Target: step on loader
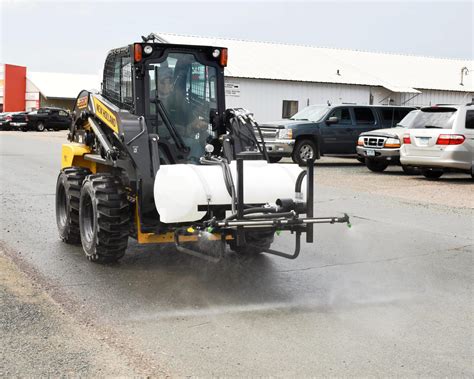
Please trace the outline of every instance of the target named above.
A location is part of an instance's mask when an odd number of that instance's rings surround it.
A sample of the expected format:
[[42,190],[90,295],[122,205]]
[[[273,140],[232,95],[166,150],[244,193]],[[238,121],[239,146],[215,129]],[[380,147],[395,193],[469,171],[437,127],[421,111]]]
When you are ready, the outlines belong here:
[[[81,244],[88,259],[94,262],[111,262],[119,260],[126,253],[129,237],[135,238],[139,244],[173,244],[176,250],[214,262],[222,259],[228,248],[238,254],[253,254],[266,253],[293,259],[300,253],[301,237],[305,233],[307,242],[313,242],[313,225],[320,223],[349,223],[349,216],[316,218],[313,214],[313,161],[308,161],[305,170],[293,164],[270,164],[262,134],[251,113],[241,108],[225,109],[224,70],[227,64],[228,50],[222,47],[170,44],[151,34],[138,43],[111,50],[106,58],[101,92],[82,90],[77,97],[67,143],[62,145],[61,169],[56,186],[56,217],[60,238],[66,243]],[[287,230],[295,235],[295,247],[293,252],[281,252],[270,248],[275,235]]]

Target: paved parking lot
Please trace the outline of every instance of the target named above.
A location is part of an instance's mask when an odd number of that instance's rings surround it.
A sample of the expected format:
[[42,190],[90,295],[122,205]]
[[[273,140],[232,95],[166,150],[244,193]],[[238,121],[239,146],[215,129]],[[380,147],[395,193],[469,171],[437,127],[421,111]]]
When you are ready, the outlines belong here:
[[[347,212],[352,218],[352,229],[339,224],[316,227],[316,244],[304,246],[300,257],[295,262],[268,256],[247,260],[230,257],[218,266],[179,254],[168,248],[142,247],[131,241],[128,253],[119,264],[107,266],[94,265],[85,260],[80,247],[66,246],[58,240],[54,216],[54,189],[59,166],[60,145],[64,139],[65,132],[31,133],[2,132],[0,136],[2,211],[0,215],[2,251],[65,313],[88,334],[101,338],[118,359],[113,373],[131,374],[129,370],[149,375],[240,376],[473,376],[473,300],[472,296],[474,196],[472,181],[467,175],[448,175],[435,182],[416,176],[406,176],[397,166],[375,175],[353,159],[325,158],[316,164],[316,215],[337,215]],[[289,235],[281,235],[275,243],[275,248],[290,251],[293,242]],[[22,373],[21,367],[7,367],[2,369]],[[100,357],[104,352],[99,343],[94,352]],[[19,352],[8,348],[3,350],[6,356]],[[119,363],[126,361],[130,367],[124,368]],[[50,374],[46,366],[40,373]]]

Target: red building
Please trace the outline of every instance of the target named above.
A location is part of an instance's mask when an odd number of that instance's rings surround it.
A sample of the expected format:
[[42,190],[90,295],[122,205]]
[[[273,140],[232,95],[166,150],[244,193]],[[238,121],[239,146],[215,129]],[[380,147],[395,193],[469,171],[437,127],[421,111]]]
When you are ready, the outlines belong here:
[[3,101],[0,105],[0,110],[3,112],[25,111],[26,75],[26,67],[7,64],[5,64],[0,72],[2,72],[2,76],[0,79],[0,84],[3,88],[0,93],[2,96]]
[[58,107],[72,110],[75,100],[80,91],[84,89],[100,89],[100,80],[98,76],[94,75],[73,74],[65,73],[33,72],[27,71],[27,67],[8,64],[0,64],[0,112],[5,112],[28,111],[45,106]]

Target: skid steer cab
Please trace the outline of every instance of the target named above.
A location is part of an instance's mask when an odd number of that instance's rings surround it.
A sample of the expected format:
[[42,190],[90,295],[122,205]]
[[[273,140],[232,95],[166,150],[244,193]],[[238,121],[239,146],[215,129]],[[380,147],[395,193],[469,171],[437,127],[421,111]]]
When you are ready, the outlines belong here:
[[[77,98],[67,143],[62,146],[61,167],[56,189],[56,218],[60,237],[66,243],[81,244],[88,259],[94,262],[110,262],[119,260],[126,252],[129,237],[135,238],[139,244],[173,244],[179,251],[212,261],[220,260],[229,248],[238,254],[268,253],[292,259],[299,255],[301,235],[306,234],[306,242],[313,242],[313,225],[319,223],[349,223],[348,217],[313,217],[313,162],[309,160],[305,171],[293,164],[269,164],[262,132],[250,113],[243,109],[225,109],[224,68],[227,63],[227,48],[169,44],[152,34],[141,42],[109,51],[105,63],[101,93],[83,90]],[[296,236],[294,252],[280,252],[270,248],[275,235],[287,230]]]

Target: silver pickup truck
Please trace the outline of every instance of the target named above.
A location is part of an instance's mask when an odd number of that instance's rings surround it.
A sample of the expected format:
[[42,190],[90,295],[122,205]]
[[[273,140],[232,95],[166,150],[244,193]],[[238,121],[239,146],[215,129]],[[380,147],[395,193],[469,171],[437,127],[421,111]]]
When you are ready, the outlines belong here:
[[[368,169],[375,172],[382,172],[391,164],[400,165],[400,149],[403,139],[404,134],[419,111],[420,110],[413,110],[404,117],[394,128],[378,129],[360,134],[358,140],[356,149],[359,160],[364,161]],[[413,168],[402,165],[403,171],[408,174],[412,174],[416,172]]]

